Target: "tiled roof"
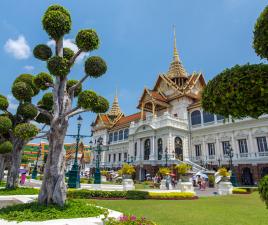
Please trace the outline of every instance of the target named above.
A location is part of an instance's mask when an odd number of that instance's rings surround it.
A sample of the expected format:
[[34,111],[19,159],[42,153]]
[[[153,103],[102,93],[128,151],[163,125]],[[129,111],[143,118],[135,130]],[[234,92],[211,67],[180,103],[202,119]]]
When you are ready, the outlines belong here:
[[136,121],[140,119],[141,117],[141,113],[139,112],[128,116],[124,116],[119,119],[114,126],[114,127],[125,124],[131,123],[132,121]]
[[150,91],[151,94],[153,98],[154,98],[161,101],[166,102],[167,102],[167,99],[162,96],[161,94],[156,91]]

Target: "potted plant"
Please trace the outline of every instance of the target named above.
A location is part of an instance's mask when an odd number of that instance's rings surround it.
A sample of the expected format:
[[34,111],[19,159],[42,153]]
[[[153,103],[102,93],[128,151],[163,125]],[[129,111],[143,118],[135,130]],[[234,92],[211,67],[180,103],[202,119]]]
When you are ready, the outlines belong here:
[[183,192],[194,192],[193,182],[189,181],[189,176],[186,174],[190,174],[191,166],[185,163],[181,163],[177,165],[175,167],[178,173],[179,177],[178,188]]
[[101,180],[102,182],[106,182],[107,181],[108,171],[106,170],[102,170],[101,173]]
[[213,188],[215,185],[215,179],[214,175],[209,175],[208,178],[208,183],[210,188]]
[[227,195],[232,194],[233,187],[231,182],[230,181],[230,174],[227,170],[227,169],[223,167],[218,170],[218,171],[215,175],[216,177],[219,176],[221,177],[218,187],[218,194],[221,195]]
[[123,190],[131,190],[135,189],[134,183],[132,177],[132,175],[136,172],[134,166],[129,164],[124,163],[122,167],[118,172],[118,173],[122,175],[123,180],[122,182],[123,186]]

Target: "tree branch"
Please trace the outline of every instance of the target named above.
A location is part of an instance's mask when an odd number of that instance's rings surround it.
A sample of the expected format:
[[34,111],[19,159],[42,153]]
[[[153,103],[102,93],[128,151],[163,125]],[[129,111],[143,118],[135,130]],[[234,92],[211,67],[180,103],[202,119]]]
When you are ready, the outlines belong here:
[[45,134],[38,136],[32,137],[30,140],[43,138],[48,136],[49,132],[46,132]]
[[68,92],[68,93],[71,97],[73,93],[78,86],[79,88],[79,84],[80,86],[89,76],[90,75],[85,75],[78,83],[70,88]]
[[80,107],[79,109],[73,112],[68,115],[69,117],[69,118],[81,113],[88,112],[91,110],[81,109]]
[[76,59],[76,58],[83,52],[80,48],[75,54],[69,61],[70,66],[72,66]]
[[44,109],[40,108],[37,106],[33,105],[39,112],[47,116],[47,118],[48,116],[51,121],[53,118],[52,114],[48,111]]
[[54,84],[49,83],[45,83],[45,86],[49,87],[54,88]]
[[81,108],[77,106],[72,109],[68,111],[62,115],[63,118],[70,115],[71,114],[80,109]]

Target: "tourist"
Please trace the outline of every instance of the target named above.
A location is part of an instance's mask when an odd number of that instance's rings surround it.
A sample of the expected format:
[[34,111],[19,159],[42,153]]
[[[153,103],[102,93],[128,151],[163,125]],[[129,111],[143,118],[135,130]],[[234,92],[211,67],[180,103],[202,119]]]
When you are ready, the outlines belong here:
[[166,189],[169,190],[169,186],[171,182],[171,178],[169,174],[167,174],[166,179]]
[[20,183],[22,185],[24,185],[26,180],[26,173],[24,173],[26,172],[22,173]]

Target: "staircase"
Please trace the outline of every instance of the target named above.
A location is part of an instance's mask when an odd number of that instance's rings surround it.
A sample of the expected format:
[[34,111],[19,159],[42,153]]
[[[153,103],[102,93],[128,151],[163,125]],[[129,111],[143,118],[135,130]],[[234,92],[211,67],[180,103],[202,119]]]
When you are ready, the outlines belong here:
[[183,162],[191,166],[192,167],[192,171],[195,173],[199,172],[200,171],[205,172],[203,173],[207,172],[211,172],[209,170],[191,161],[186,159],[187,160],[181,161],[180,162],[180,163],[184,163]]

